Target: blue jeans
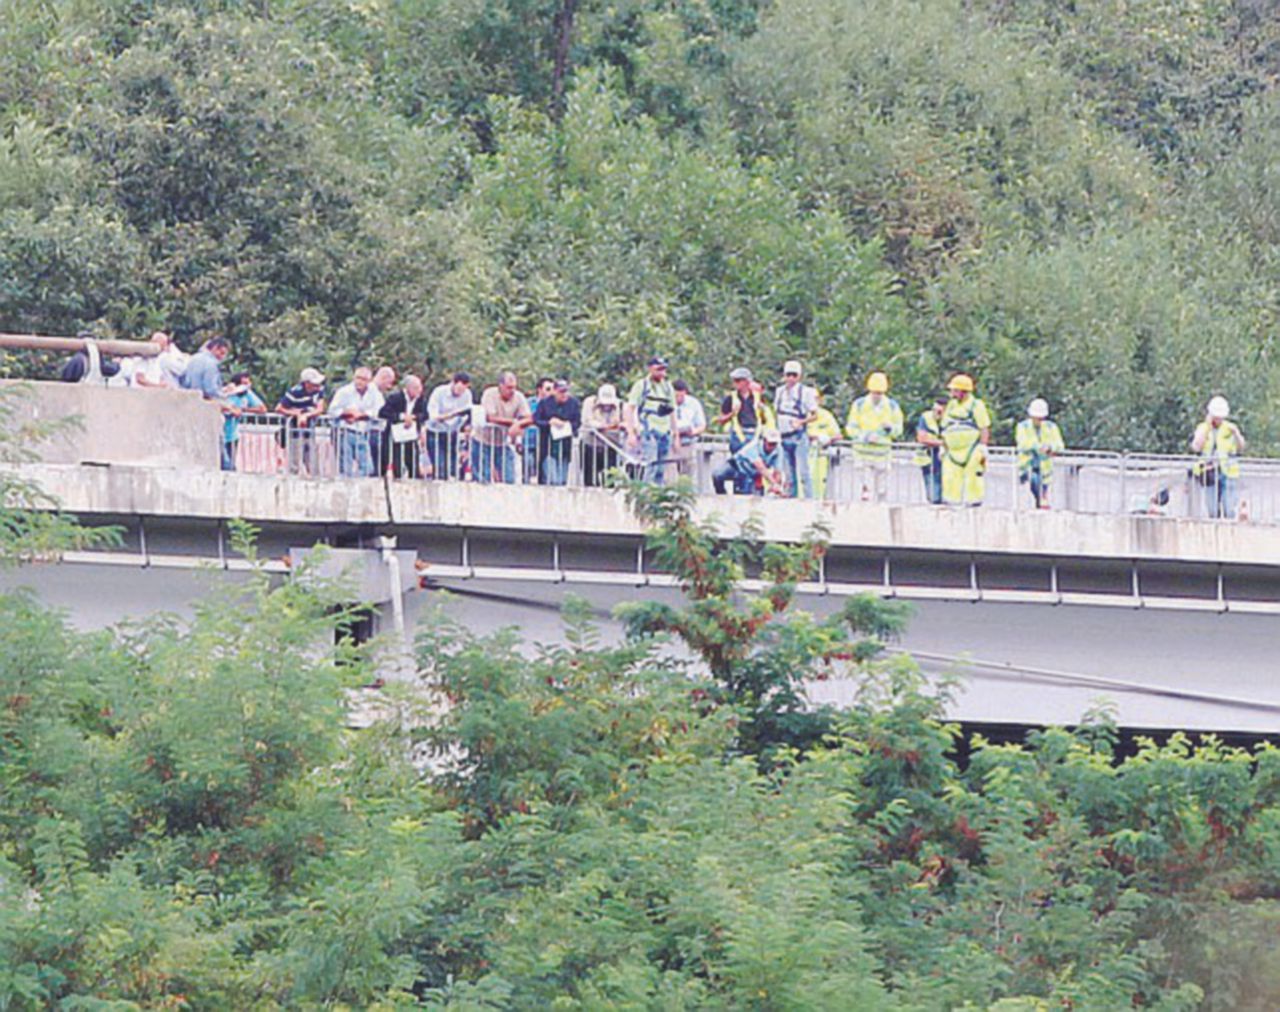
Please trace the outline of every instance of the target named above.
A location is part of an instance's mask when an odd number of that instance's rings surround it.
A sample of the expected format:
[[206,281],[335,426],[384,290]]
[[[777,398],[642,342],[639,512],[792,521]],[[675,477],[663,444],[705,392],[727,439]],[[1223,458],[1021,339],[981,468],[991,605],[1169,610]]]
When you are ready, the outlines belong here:
[[221,469],[224,471],[235,471],[235,456],[238,443],[238,439],[229,441],[224,440],[221,444]]
[[715,470],[712,475],[713,486],[717,494],[726,494],[726,484],[732,479],[734,485],[735,493],[741,495],[763,494],[763,489],[756,489],[756,479],[757,473],[753,467],[748,470],[739,465],[736,457],[732,457],[724,464]]
[[492,480],[500,483],[515,484],[515,465],[516,459],[514,447],[507,445],[497,446],[477,440],[472,441],[473,477],[476,482],[487,483]]
[[671,432],[661,433],[646,429],[642,436],[642,445],[643,459],[645,463],[644,480],[652,484],[664,485],[666,462],[670,455],[671,439]]
[[569,455],[563,454],[549,453],[543,460],[541,466],[542,483],[546,485],[562,486],[566,485],[569,467]]
[[348,477],[366,477],[373,474],[373,461],[368,433],[360,431],[341,425],[338,429],[339,454],[338,463],[340,475]]
[[936,505],[941,503],[942,497],[941,464],[940,459],[935,458],[930,464],[924,465],[921,468],[925,489],[926,498],[929,503]]
[[1228,477],[1219,469],[1216,482],[1204,488],[1206,509],[1208,517],[1217,518],[1236,519],[1239,503],[1239,478]]
[[790,496],[794,498],[799,496],[803,488],[803,498],[813,498],[813,490],[809,458],[810,443],[806,431],[802,429],[794,433],[783,434],[781,445],[784,471],[790,488]]
[[461,447],[458,431],[439,432],[427,430],[427,447],[433,470],[433,477],[440,480],[459,478],[460,464],[459,458]]
[[[741,438],[734,432],[730,433],[729,448],[731,458],[740,449],[755,436],[755,429],[744,429]],[[736,475],[734,482],[736,494],[744,495],[751,494],[754,490],[754,475],[745,475],[739,471]]]

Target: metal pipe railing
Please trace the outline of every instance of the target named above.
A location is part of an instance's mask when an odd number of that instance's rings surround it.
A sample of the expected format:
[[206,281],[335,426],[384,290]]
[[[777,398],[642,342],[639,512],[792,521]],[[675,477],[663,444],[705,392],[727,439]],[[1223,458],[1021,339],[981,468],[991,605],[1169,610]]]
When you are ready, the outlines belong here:
[[[398,478],[579,487],[601,485],[607,472],[617,467],[638,478],[647,468],[640,448],[630,444],[622,431],[558,431],[529,426],[513,437],[510,430],[494,424],[396,435],[379,421],[350,424],[323,417],[303,427],[282,416],[269,413],[241,417],[234,455],[237,470],[252,473],[285,474],[314,479],[353,479],[379,477],[388,472]],[[1090,514],[1136,514],[1209,518],[1209,496],[1193,475],[1198,456],[1070,450],[1055,456],[1048,500],[1051,509]],[[816,497],[836,501],[879,501],[891,504],[926,504],[928,499],[915,444],[896,444],[882,461],[862,457],[853,443],[841,440],[822,448],[813,443],[808,457]],[[1280,523],[1280,459],[1240,458],[1239,519],[1268,524]],[[988,446],[981,503],[983,507],[1022,512],[1037,508],[1029,487],[1020,481],[1016,451],[1012,447]],[[661,462],[667,481],[686,474],[699,493],[712,493],[712,474],[729,459],[728,440],[714,436],[703,438]],[[964,488],[960,502],[966,503],[970,489]]]

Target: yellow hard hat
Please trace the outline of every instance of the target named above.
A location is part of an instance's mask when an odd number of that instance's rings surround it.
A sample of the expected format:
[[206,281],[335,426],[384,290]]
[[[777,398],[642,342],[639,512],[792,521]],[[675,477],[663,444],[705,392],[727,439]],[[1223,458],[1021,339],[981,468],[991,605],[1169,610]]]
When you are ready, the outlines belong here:
[[887,375],[883,372],[877,371],[869,375],[866,382],[866,388],[868,392],[886,393],[889,388],[889,383]]
[[951,378],[948,384],[948,389],[969,392],[973,392],[975,388],[973,379],[969,375],[962,373],[958,373]]

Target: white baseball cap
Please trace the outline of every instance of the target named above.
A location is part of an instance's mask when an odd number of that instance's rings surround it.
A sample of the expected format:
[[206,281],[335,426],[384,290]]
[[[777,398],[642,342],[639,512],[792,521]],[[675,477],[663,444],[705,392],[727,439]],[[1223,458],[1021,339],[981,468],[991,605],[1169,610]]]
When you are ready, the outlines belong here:
[[610,405],[615,405],[619,403],[618,395],[614,384],[601,384],[597,392],[597,402],[601,404]]
[[784,364],[783,371],[784,375],[796,374],[797,376],[802,374],[802,370],[800,362],[796,360],[789,360]]
[[324,375],[318,370],[314,368],[309,367],[302,370],[300,377],[300,382],[316,385],[323,385],[325,381]]

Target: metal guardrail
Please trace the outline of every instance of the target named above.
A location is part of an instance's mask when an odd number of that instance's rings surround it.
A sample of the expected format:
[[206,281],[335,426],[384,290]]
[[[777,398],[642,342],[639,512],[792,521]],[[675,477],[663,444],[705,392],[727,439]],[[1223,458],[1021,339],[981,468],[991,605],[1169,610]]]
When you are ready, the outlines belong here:
[[[399,478],[574,486],[602,485],[605,472],[618,466],[637,478],[646,470],[640,449],[628,445],[623,433],[584,429],[575,434],[528,427],[514,440],[500,426],[465,427],[456,431],[393,432],[377,423],[352,425],[324,418],[302,428],[277,414],[243,415],[234,456],[237,471],[331,480],[380,477],[386,471]],[[1070,450],[1055,456],[1050,498],[1052,509],[1091,514],[1137,514],[1208,519],[1211,515],[1204,489],[1192,475],[1194,456]],[[928,500],[914,444],[896,444],[881,466],[870,467],[846,441],[811,450],[810,463],[818,496],[829,501],[855,501],[866,498],[892,504],[925,504]],[[1241,458],[1239,520],[1267,524],[1280,524],[1280,459]],[[1026,512],[1037,508],[1028,486],[1019,482],[1016,451],[1010,447],[988,447],[983,507]],[[723,437],[710,437],[670,456],[664,467],[669,479],[685,473],[699,493],[713,493],[712,475],[728,460],[729,446]]]

